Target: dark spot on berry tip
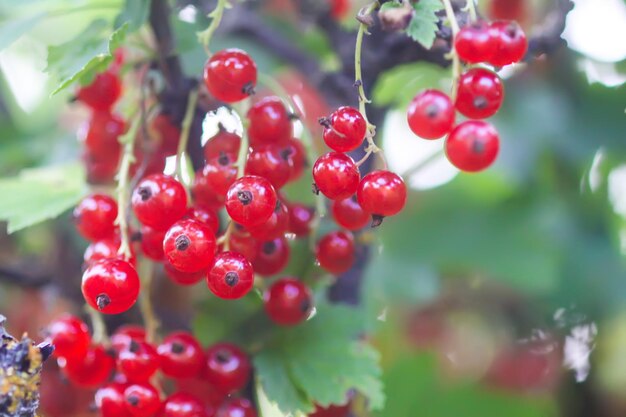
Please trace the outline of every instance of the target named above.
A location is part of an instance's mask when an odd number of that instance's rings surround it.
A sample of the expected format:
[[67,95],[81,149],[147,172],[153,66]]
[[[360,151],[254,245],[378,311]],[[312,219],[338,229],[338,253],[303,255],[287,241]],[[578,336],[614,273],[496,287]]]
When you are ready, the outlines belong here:
[[384,219],[384,217],[385,216],[374,214],[372,216],[371,228],[375,228],[380,226],[382,223]]
[[103,293],[103,294],[98,295],[96,298],[96,304],[99,310],[102,310],[111,304],[111,300],[109,296],[108,295]]
[[53,345],[49,343],[45,342],[44,342],[42,343],[41,343],[37,346],[39,349],[41,356],[42,361],[46,360],[50,357],[54,350],[55,349]]
[[242,89],[242,92],[247,95],[250,96],[255,94],[255,87],[254,83],[250,82],[249,82],[245,84]]
[[480,154],[484,152],[485,148],[485,147],[484,143],[480,140],[476,138],[475,137],[472,141],[471,148],[473,153]]
[[263,244],[262,250],[264,254],[269,255],[276,251],[277,247],[274,241],[268,241]]
[[191,241],[187,235],[179,235],[175,240],[175,246],[178,251],[184,251],[190,247]]
[[280,200],[278,198],[275,205],[275,207],[274,212],[278,212],[280,209],[282,204]]
[[511,23],[506,27],[505,32],[508,36],[512,38],[516,37],[517,33],[518,27],[516,23]]
[[219,350],[216,354],[216,356],[215,356],[218,362],[223,363],[227,363],[231,358],[231,353],[227,350]]
[[311,306],[311,301],[308,299],[306,299],[301,302],[300,307],[301,312],[306,313],[310,310]]
[[317,195],[319,195],[320,191],[319,187],[317,186],[315,182],[313,182],[312,185],[312,192]]
[[219,121],[217,126],[219,131],[222,132],[226,131],[226,129],[222,122],[220,121]]
[[298,114],[291,112],[289,113],[288,114],[288,118],[291,120],[300,120],[300,118]]
[[226,274],[224,278],[226,284],[231,287],[235,286],[238,282],[239,281],[239,277],[237,273],[232,271],[227,273]]
[[135,340],[131,339],[128,350],[132,353],[136,353],[138,352],[140,347],[138,343]]
[[482,96],[478,96],[474,98],[473,102],[473,106],[478,109],[484,109],[487,107],[488,103],[486,97]]
[[140,231],[136,231],[131,234],[131,241],[134,242],[140,242],[142,239],[142,234]]
[[225,166],[229,165],[230,161],[230,159],[228,155],[223,151],[220,151],[220,153],[217,160],[218,162],[221,166]]
[[358,88],[359,87],[363,85],[362,80],[361,79],[355,80],[354,84],[353,85],[353,86]]
[[439,111],[439,109],[437,105],[435,104],[429,104],[425,110],[425,112],[426,116],[431,119],[434,118],[438,115]]
[[90,402],[88,406],[88,410],[90,413],[94,413],[94,412],[98,411],[98,407],[94,400],[91,402]]
[[173,342],[171,346],[171,352],[177,354],[183,353],[184,349],[184,347],[181,343],[175,342]]
[[289,147],[288,147],[281,150],[280,153],[281,158],[285,161],[288,161],[290,156],[293,154],[293,150]]
[[126,399],[129,405],[130,404],[132,406],[137,406],[139,403],[139,399],[138,397],[134,395],[131,395],[126,398]]
[[245,206],[246,206],[252,202],[253,198],[253,196],[251,192],[247,190],[242,190],[244,191],[240,191],[237,193],[237,197],[241,203]]
[[137,192],[140,196],[142,201],[145,201],[149,199],[152,195],[151,190],[147,187],[142,187],[138,188]]
[[324,127],[329,128],[331,128],[331,124],[330,120],[326,117],[321,117],[319,118],[318,119],[318,123]]

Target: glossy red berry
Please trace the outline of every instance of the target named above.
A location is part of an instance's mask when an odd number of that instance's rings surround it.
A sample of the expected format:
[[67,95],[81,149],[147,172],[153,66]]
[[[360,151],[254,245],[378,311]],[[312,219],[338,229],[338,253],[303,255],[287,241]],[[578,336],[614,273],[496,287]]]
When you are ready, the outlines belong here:
[[131,342],[141,343],[146,341],[146,332],[144,328],[138,325],[126,324],[118,328],[110,337],[111,345],[115,352],[119,352],[130,347]]
[[145,225],[141,225],[141,248],[144,255],[149,258],[155,261],[160,261],[164,260],[163,243],[166,231],[157,229]]
[[274,96],[270,96],[262,99],[253,105],[248,112],[247,115],[249,121],[248,132],[250,142],[253,147],[264,144],[274,144],[284,142],[291,138],[292,130],[292,125],[290,116],[285,106],[280,98]]
[[227,154],[238,155],[241,139],[238,134],[226,131],[221,124],[218,133],[207,141],[204,146],[204,154],[207,161],[218,157],[223,153]]
[[287,326],[292,326],[298,324],[306,319],[310,314],[313,304],[311,292],[307,286],[295,278],[288,277],[276,280],[264,294],[264,300],[265,310],[272,321],[280,325]]
[[218,52],[211,56],[204,68],[204,80],[207,88],[214,97],[219,100],[228,103],[233,103],[244,99],[252,94],[256,85],[257,77],[257,70],[256,65],[252,58],[244,51],[237,49],[226,49]]
[[113,182],[118,169],[118,164],[121,154],[121,149],[114,155],[99,154],[98,152],[85,149],[81,154],[81,161],[85,164],[87,182],[90,184],[108,184]]
[[282,153],[287,158],[291,171],[288,182],[294,181],[300,178],[307,163],[306,155],[306,151],[301,141],[292,137],[283,148]]
[[158,141],[159,148],[165,155],[173,155],[177,153],[178,144],[180,139],[181,132],[178,126],[175,125],[169,115],[160,112],[151,122],[149,128],[151,136],[151,139]]
[[334,111],[328,119],[324,120],[325,126],[323,137],[326,144],[333,150],[337,152],[349,152],[359,147],[362,143],[365,137],[367,127],[367,123],[361,113],[355,108],[344,106]]
[[82,236],[88,240],[93,241],[112,237],[115,231],[115,223],[118,213],[118,207],[116,201],[108,195],[100,194],[93,194],[84,198],[76,207],[73,212],[74,219],[77,229]]
[[77,99],[94,110],[109,110],[121,95],[122,86],[118,75],[110,71],[106,71],[97,75],[94,79],[91,84],[81,87],[77,93]]
[[296,237],[301,237],[309,235],[315,214],[315,210],[313,208],[303,204],[297,203],[289,203],[289,224],[288,231],[296,235]]
[[157,348],[160,359],[161,369],[166,376],[173,378],[193,378],[198,376],[203,368],[204,364],[204,353],[200,344],[194,336],[189,333],[180,331],[169,334]]
[[201,203],[206,200],[216,200],[223,203],[229,188],[237,178],[236,155],[229,153],[222,153],[217,157],[207,160],[206,164],[201,171],[197,173],[192,186],[192,193],[197,202]]
[[209,417],[206,412],[204,404],[196,397],[190,394],[184,393],[175,393],[167,398],[163,405],[163,407],[159,417]]
[[89,266],[85,271],[82,278],[82,292],[88,304],[93,308],[105,314],[119,314],[129,309],[136,301],[139,293],[140,283],[137,273],[134,268],[129,262],[117,259],[105,259]]
[[164,254],[171,265],[179,271],[190,273],[206,269],[212,262],[215,254],[216,246],[215,236],[210,227],[196,220],[188,219],[179,221],[170,227],[165,236],[163,243]]
[[477,64],[485,62],[490,62],[496,51],[496,39],[493,37],[488,22],[480,21],[464,27],[460,30],[455,39],[454,47],[460,59],[471,64]]
[[159,367],[159,357],[155,348],[150,344],[146,342],[141,342],[131,341],[127,347],[119,351],[117,359],[118,370],[124,374],[128,381],[137,382],[147,382],[150,378],[156,372]]
[[354,231],[361,229],[370,223],[370,214],[361,207],[355,195],[350,197],[345,199],[333,201],[331,208],[332,214],[335,221],[338,225],[346,229]]
[[243,389],[249,382],[251,371],[251,364],[247,355],[235,345],[228,343],[218,343],[208,348],[206,355],[206,361],[205,378],[220,391],[230,394]]
[[229,241],[229,247],[231,251],[239,253],[243,255],[247,259],[251,262],[254,262],[256,256],[259,249],[259,242],[247,233],[231,233]]
[[223,403],[218,411],[215,417],[257,417],[257,413],[253,405],[248,399],[244,398],[232,398]]
[[155,387],[147,383],[136,383],[130,385],[125,389],[124,394],[127,410],[135,417],[152,417],[161,407],[161,401],[159,395],[159,393]]
[[140,181],[133,192],[131,201],[133,210],[139,221],[143,224],[159,230],[165,230],[182,217],[186,211],[187,207],[187,199],[186,192],[182,184],[173,178],[162,174],[153,174]]
[[95,394],[95,404],[99,411],[101,417],[132,417],[126,407],[124,395],[124,390],[125,386],[120,384],[108,384],[98,389]]
[[277,191],[279,189],[289,181],[293,167],[289,158],[291,150],[289,147],[280,147],[277,145],[265,145],[256,147],[249,153],[246,165],[246,174],[259,176],[268,180]]
[[89,348],[83,357],[63,358],[59,359],[59,363],[65,374],[70,381],[76,385],[83,387],[96,387],[105,383],[110,376],[114,368],[114,360],[105,350],[102,346],[98,345]]
[[58,357],[66,357],[72,359],[83,357],[87,351],[91,342],[88,326],[81,320],[78,317],[66,314],[51,322],[46,329],[46,335],[55,348],[54,355]]
[[452,129],[455,118],[455,111],[454,106],[449,96],[438,90],[429,89],[422,92],[417,95],[410,104],[407,113],[407,119],[410,129],[419,137],[425,139],[437,139],[445,135]]
[[79,139],[83,141],[87,150],[96,154],[99,160],[109,159],[117,166],[121,152],[121,145],[118,140],[119,136],[125,132],[125,124],[123,120],[114,114],[108,111],[94,111],[91,115],[87,123],[83,126],[79,132]]
[[491,124],[481,121],[467,121],[458,125],[449,135],[445,143],[445,147],[446,155],[451,163],[460,170],[468,172],[477,172],[485,169],[491,165],[495,160],[499,151],[499,136],[496,130]]
[[248,260],[241,254],[229,251],[218,254],[215,258],[214,264],[209,270],[207,277],[207,284],[212,293],[218,297],[224,299],[237,299],[242,297],[248,293],[252,288],[254,281],[254,271],[252,266]]
[[119,243],[117,239],[103,239],[90,243],[86,249],[84,255],[84,265],[88,266],[101,260],[115,258],[122,259],[123,257],[117,254],[119,246]]
[[496,45],[495,52],[489,61],[490,64],[498,67],[519,62],[524,58],[528,48],[528,42],[525,33],[516,21],[495,21],[490,24],[490,29]]
[[389,171],[377,170],[366,175],[361,182],[357,194],[357,199],[362,208],[373,216],[373,221],[372,226],[374,227],[379,225],[383,217],[395,215],[401,211],[406,203],[407,195],[407,191],[406,186],[402,178],[396,174]]
[[287,231],[289,224],[289,212],[287,206],[278,200],[276,204],[276,207],[273,213],[267,221],[257,226],[247,228],[248,231],[255,239],[263,241],[274,239],[284,235]]
[[217,234],[219,230],[219,217],[217,213],[213,210],[207,209],[200,207],[195,206],[188,209],[187,213],[185,214],[185,218],[192,219],[207,225],[211,229],[214,234]]
[[333,231],[323,236],[316,246],[316,257],[321,267],[332,274],[339,275],[349,270],[355,262],[355,247],[353,234],[347,231]]
[[164,270],[168,278],[173,282],[177,284],[186,286],[195,284],[201,281],[206,275],[207,270],[203,269],[195,272],[183,272],[178,270],[173,266],[166,260],[164,263]]
[[252,262],[255,272],[259,274],[259,275],[268,276],[276,274],[282,271],[287,265],[289,259],[290,251],[287,241],[283,236],[275,239],[261,243],[258,247],[257,253]]
[[268,180],[257,176],[247,175],[236,180],[231,186],[228,191],[225,205],[228,213],[232,220],[246,227],[258,225],[268,220],[272,214],[276,206],[277,196],[274,188]]
[[457,96],[455,105],[457,110],[465,116],[474,119],[483,119],[493,116],[500,108],[504,98],[504,91],[502,83],[498,75],[492,71],[482,68],[472,68],[460,76],[458,83]]
[[313,167],[313,177],[315,185],[320,192],[330,199],[341,199],[349,197],[356,192],[360,178],[359,170],[354,161],[350,156],[342,153],[330,152],[318,158]]

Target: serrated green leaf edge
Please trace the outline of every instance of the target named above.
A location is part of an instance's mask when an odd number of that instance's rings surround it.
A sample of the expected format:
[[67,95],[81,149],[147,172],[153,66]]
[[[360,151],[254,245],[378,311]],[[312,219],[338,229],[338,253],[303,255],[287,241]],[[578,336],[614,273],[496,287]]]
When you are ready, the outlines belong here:
[[427,49],[431,48],[436,38],[436,33],[438,29],[436,24],[438,20],[436,13],[444,8],[441,0],[420,0],[413,4],[414,11],[413,16],[406,30],[407,35]]

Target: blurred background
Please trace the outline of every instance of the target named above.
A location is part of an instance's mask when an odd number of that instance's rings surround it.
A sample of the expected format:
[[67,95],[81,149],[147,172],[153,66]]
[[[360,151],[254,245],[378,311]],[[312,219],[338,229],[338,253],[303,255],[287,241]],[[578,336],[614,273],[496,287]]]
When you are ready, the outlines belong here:
[[[369,254],[355,299],[368,313],[371,342],[381,351],[387,404],[380,417],[471,417],[626,416],[626,86],[626,2],[622,0],[574,0],[574,8],[567,16],[563,37],[568,43],[533,61],[502,70],[506,91],[505,107],[492,120],[501,134],[501,153],[495,166],[480,174],[459,174],[442,155],[442,141],[423,141],[411,134],[406,122],[406,105],[421,88],[449,86],[449,70],[427,62],[408,63],[385,72],[372,87],[373,104],[385,110],[382,140],[391,169],[403,174],[412,190],[406,210],[373,232],[365,231],[359,239],[369,245]],[[47,45],[64,42],[80,33],[95,16],[113,20],[120,2],[58,1],[1,1],[0,6],[0,46],[6,46],[14,19],[71,5],[76,12],[52,14],[0,52],[0,176],[12,176],[25,168],[57,164],[78,159],[79,149],[76,134],[85,116],[81,109],[68,103],[72,92],[49,97],[56,83],[44,73]],[[36,339],[50,317],[62,311],[80,312],[80,268],[84,243],[76,236],[68,213],[59,218],[7,236],[4,225],[0,231],[0,312],[8,317],[9,330],[17,334],[27,331]],[[216,40],[221,45],[247,45],[264,72],[276,76],[313,121],[329,107],[304,76],[250,38],[223,36]],[[315,26],[295,27],[288,16],[289,0],[260,2],[265,17],[287,36],[298,30],[300,47],[318,58],[331,71],[338,61]],[[549,26],[551,0],[480,0],[478,9],[487,16],[518,18],[530,34]],[[76,393],[72,386],[50,383],[59,377],[50,363],[42,381],[43,416],[57,417],[87,414],[90,393]],[[205,26],[202,8],[181,1],[174,26],[186,73],[199,75],[206,55],[193,45],[195,31]],[[176,303],[188,289],[170,289],[160,308],[167,326],[168,317],[193,317],[190,308]],[[306,180],[291,187],[289,192],[313,203]],[[354,27],[353,18],[345,19],[346,28]],[[363,4],[354,1],[351,7],[354,13]]]

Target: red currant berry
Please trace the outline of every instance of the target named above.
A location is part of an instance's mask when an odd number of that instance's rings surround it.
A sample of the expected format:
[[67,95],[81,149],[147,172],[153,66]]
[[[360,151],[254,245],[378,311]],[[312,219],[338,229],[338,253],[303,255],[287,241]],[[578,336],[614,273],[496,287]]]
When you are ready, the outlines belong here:
[[303,172],[305,166],[307,166],[306,151],[301,141],[293,138],[290,138],[286,147],[280,152],[287,158],[291,171],[288,182],[294,181],[300,178]]
[[110,160],[117,166],[121,152],[121,145],[118,140],[119,136],[124,133],[126,127],[124,121],[116,115],[106,111],[97,111],[92,113],[91,117],[85,126],[83,126],[79,132],[79,139],[83,141],[87,150],[97,155],[100,161],[105,160]]
[[251,145],[254,146],[284,142],[291,138],[292,130],[292,125],[290,116],[281,99],[274,96],[270,96],[262,99],[253,105],[248,112],[247,115],[249,121],[248,132]]
[[425,139],[437,139],[445,135],[452,129],[455,118],[455,110],[452,102],[448,95],[438,90],[429,89],[419,93],[413,100],[409,106],[407,114],[407,119],[410,129],[419,137]]
[[355,262],[355,247],[353,234],[347,231],[334,231],[323,236],[316,246],[316,257],[321,267],[333,274],[339,275],[349,270]]
[[253,94],[257,79],[257,70],[256,65],[252,58],[244,51],[236,49],[227,49],[218,52],[211,56],[204,68],[204,79],[206,86],[209,91],[216,99],[228,103],[232,103],[240,101]]
[[210,227],[195,220],[187,219],[175,223],[166,233],[163,243],[163,248],[166,258],[173,267],[182,272],[191,273],[206,269],[212,263],[216,249],[216,243],[215,236]]
[[372,227],[378,226],[384,217],[394,215],[401,211],[406,203],[407,195],[406,185],[401,177],[394,173],[382,170],[377,170],[366,175],[361,182],[357,194],[357,199],[362,208],[367,212],[372,214],[373,220]]
[[331,405],[327,407],[323,407],[316,405],[315,411],[311,414],[308,415],[308,417],[348,417],[350,410],[350,402],[346,403],[348,404],[342,405]]
[[231,251],[239,253],[243,255],[247,259],[251,262],[255,260],[257,253],[259,249],[259,243],[251,236],[247,234],[239,233],[231,233],[229,240],[229,247]]
[[203,403],[195,396],[185,393],[175,393],[167,398],[163,406],[163,408],[159,417],[208,417]]
[[109,196],[102,194],[93,194],[84,198],[73,211],[73,215],[77,229],[82,236],[88,240],[93,241],[108,238],[113,236],[115,229],[115,222],[118,212],[117,202]]
[[314,218],[315,212],[313,208],[299,203],[291,203],[289,206],[289,224],[288,231],[296,235],[296,237],[308,236],[311,230],[311,225]]
[[454,47],[460,59],[468,63],[477,64],[490,61],[496,51],[496,43],[491,31],[487,22],[481,21],[461,28],[455,39]]
[[349,152],[359,147],[362,143],[365,137],[367,127],[367,123],[361,113],[355,108],[344,106],[334,111],[328,119],[324,120],[325,126],[323,137],[326,144],[333,150],[337,152]]
[[59,363],[65,374],[70,381],[76,385],[83,387],[96,387],[105,383],[111,375],[115,365],[114,360],[105,350],[102,346],[98,345],[89,348],[83,357],[79,357],[63,358],[59,359]]
[[187,208],[187,199],[186,192],[182,184],[173,178],[162,174],[154,174],[141,180],[133,192],[131,201],[133,210],[139,221],[143,224],[160,230],[164,230],[168,228],[183,216]]
[[277,238],[284,235],[286,233],[289,223],[289,212],[287,206],[278,200],[277,199],[276,207],[273,214],[271,216],[266,222],[260,225],[248,228],[249,233],[256,239],[265,241]]
[[164,260],[163,243],[166,231],[159,230],[148,226],[142,225],[141,228],[141,248],[144,255],[153,260],[158,262]]
[[467,121],[458,125],[449,135],[445,143],[445,148],[446,154],[449,160],[454,166],[463,171],[470,172],[476,172],[484,170],[492,164],[495,160],[499,151],[499,136],[496,130],[491,124],[481,121]]
[[199,271],[193,272],[183,272],[178,270],[168,262],[166,260],[164,263],[164,270],[168,278],[173,282],[177,284],[186,286],[193,285],[201,281],[206,275],[207,271],[203,269]]
[[525,33],[516,21],[495,21],[490,24],[490,29],[496,45],[496,50],[489,63],[498,67],[519,62],[524,58],[528,48],[528,42]]
[[221,406],[216,415],[216,417],[257,417],[257,413],[254,407],[251,402],[247,399],[243,398],[230,398]]
[[107,71],[97,75],[91,84],[79,88],[77,95],[77,99],[94,110],[98,110],[102,111],[109,110],[118,99],[120,97],[122,88],[120,79],[117,75],[109,71]]
[[87,325],[77,317],[67,314],[51,322],[47,327],[46,334],[55,348],[54,352],[55,356],[75,359],[83,357],[87,351],[91,342],[91,339]]
[[456,109],[466,117],[474,119],[482,119],[493,116],[500,109],[504,96],[504,92],[502,83],[498,75],[492,71],[482,68],[472,68],[460,76],[458,86],[456,102]]
[[355,193],[358,187],[360,176],[359,170],[352,158],[346,154],[334,152],[330,152],[318,158],[313,167],[313,178],[315,182],[315,187],[327,197],[332,200],[346,198]]
[[307,286],[295,278],[287,277],[280,279],[273,283],[269,289],[264,293],[264,301],[265,309],[270,319],[277,324],[285,326],[292,326],[298,324],[306,319],[310,314],[313,305],[311,292]]
[[527,0],[494,0],[489,3],[489,7],[487,11],[487,15],[490,19],[495,20],[503,19],[506,20],[515,20],[521,24],[525,23],[529,16],[529,6],[532,7],[530,2]]
[[207,381],[204,377],[194,378],[180,379],[176,380],[176,388],[178,392],[191,394],[197,398],[202,400],[206,408],[206,411],[209,417],[214,417],[215,411],[224,401],[227,397],[227,395],[217,390],[215,386]]
[[207,276],[207,284],[212,293],[218,297],[224,299],[237,299],[242,297],[248,293],[252,288],[254,281],[254,273],[253,268],[249,261],[241,254],[234,252],[224,252],[217,255],[213,265],[210,269]]
[[333,201],[331,207],[333,217],[338,225],[346,229],[354,231],[361,229],[369,223],[370,219],[370,214],[365,211],[359,204],[356,197],[354,195],[346,199]]
[[159,357],[155,348],[150,344],[146,342],[137,342],[132,340],[126,348],[121,350],[118,354],[117,361],[118,370],[124,374],[129,381],[134,382],[147,382],[158,369],[160,365],[158,361]]
[[208,160],[206,164],[201,171],[196,174],[192,188],[194,198],[200,202],[204,200],[217,200],[223,203],[225,197],[229,188],[237,178],[236,155],[227,153],[221,153],[218,157]]
[[128,386],[124,392],[125,401],[127,410],[135,417],[152,417],[161,407],[161,401],[159,395],[159,393],[155,387],[147,383],[137,383]]
[[271,184],[277,190],[284,186],[290,178],[293,167],[290,164],[290,160],[289,156],[291,151],[288,147],[284,148],[274,145],[265,145],[254,148],[249,154],[246,166],[246,174],[251,175],[255,175],[267,179]]
[[82,278],[82,292],[88,304],[93,308],[105,314],[118,314],[124,312],[134,305],[137,299],[139,293],[140,283],[137,273],[132,265],[128,262],[117,259],[106,259],[89,266],[85,271]]
[[189,333],[180,331],[172,333],[166,337],[157,349],[159,354],[162,372],[167,376],[173,378],[193,378],[198,376],[203,368],[204,364],[204,353],[200,344],[194,336]]
[[222,153],[236,155],[238,155],[241,139],[237,134],[226,131],[220,123],[220,129],[217,134],[208,140],[204,146],[204,153],[206,161],[219,157]]
[[84,255],[84,265],[88,266],[94,263],[104,259],[109,259],[114,258],[123,259],[117,253],[119,246],[119,242],[115,239],[103,239],[105,240],[100,240],[90,243],[86,249]]
[[230,394],[243,389],[249,381],[251,372],[251,365],[248,356],[235,345],[228,343],[218,343],[208,348],[206,355],[207,359],[205,373],[205,378],[219,390],[225,393]]
[[350,0],[330,0],[331,8],[330,12],[332,17],[336,20],[340,20],[346,17],[349,12],[351,7]]
[[266,179],[258,176],[247,175],[236,180],[231,186],[227,194],[226,205],[226,210],[233,221],[237,222],[246,227],[255,226],[265,222],[270,218],[275,208],[277,199],[276,193],[270,182]]
[[95,394],[95,404],[99,411],[101,417],[132,417],[126,407],[124,395],[124,386],[120,384],[109,384],[98,389]]
[[268,276],[276,274],[282,271],[287,265],[290,253],[289,245],[284,237],[280,237],[273,240],[267,241],[262,243],[258,246],[258,250],[252,262],[255,272],[259,274],[259,275]]
[[218,214],[214,211],[200,207],[196,206],[189,208],[184,218],[192,219],[207,225],[211,229],[214,234],[217,234],[219,230],[219,219]]
[[149,127],[151,137],[158,141],[160,150],[167,155],[176,155],[181,133],[179,127],[172,122],[171,117],[163,113],[159,113],[152,121]]
[[81,154],[81,159],[85,165],[87,181],[90,184],[107,184],[112,183],[117,172],[118,163],[121,153],[121,147],[116,155],[105,155],[86,149]]
[[111,345],[114,351],[118,353],[130,347],[131,342],[141,343],[146,341],[146,332],[144,328],[137,325],[128,324],[120,326],[111,337]]

